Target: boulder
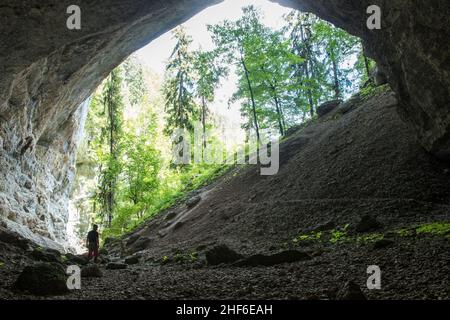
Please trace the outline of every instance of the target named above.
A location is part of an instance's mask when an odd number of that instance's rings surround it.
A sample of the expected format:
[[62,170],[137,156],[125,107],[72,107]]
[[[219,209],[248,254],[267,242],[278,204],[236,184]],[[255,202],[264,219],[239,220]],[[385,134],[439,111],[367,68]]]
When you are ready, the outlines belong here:
[[271,255],[265,255],[261,254],[253,255],[249,257],[239,261],[238,261],[232,265],[240,267],[243,266],[255,267],[258,266],[271,266],[286,263],[290,263],[294,262],[308,260],[312,257],[307,253],[296,250],[287,250]]
[[45,248],[44,251],[49,254],[53,254],[55,256],[59,258],[61,257],[61,252],[55,249],[49,248]]
[[356,224],[355,228],[354,228],[356,232],[365,232],[372,231],[378,229],[382,226],[381,223],[371,216],[367,215],[361,217],[359,222]]
[[214,247],[206,251],[205,252],[206,261],[208,265],[218,265],[224,263],[232,263],[237,261],[243,258],[243,256],[242,255],[237,253],[224,244],[222,244]]
[[195,196],[191,198],[186,201],[186,206],[189,208],[191,208],[198,204],[201,200],[201,197],[197,195],[198,196]]
[[140,256],[138,255],[131,255],[133,256],[129,256],[124,259],[124,262],[129,265],[131,265],[138,264],[140,261]]
[[111,270],[118,270],[125,269],[127,268],[127,264],[115,262],[111,262],[106,265],[106,269]]
[[168,221],[169,220],[170,220],[174,219],[177,215],[178,214],[174,211],[169,211],[164,218],[164,219]]
[[65,256],[67,260],[68,265],[69,264],[86,265],[88,262],[88,260],[86,256],[80,255],[75,255],[71,253],[66,253]]
[[319,117],[322,117],[330,112],[340,105],[343,101],[341,100],[331,100],[333,101],[329,101],[322,104],[317,108],[317,113]]
[[28,255],[33,259],[39,261],[45,262],[56,263],[62,263],[61,255],[58,251],[50,249],[44,249],[38,248],[34,250]]
[[81,276],[87,278],[99,278],[103,276],[103,274],[99,267],[95,264],[90,264],[92,265],[88,265],[82,268],[81,272]]
[[174,230],[181,228],[184,224],[184,221],[178,221],[173,227]]
[[132,252],[136,252],[141,251],[147,249],[150,245],[152,241],[152,239],[147,237],[139,237],[139,239],[134,242],[131,246],[130,251]]
[[66,284],[67,276],[64,269],[60,264],[54,263],[39,263],[34,265],[25,267],[25,268],[13,285],[14,290],[23,291],[33,294],[40,295],[58,295],[67,293],[69,291]]

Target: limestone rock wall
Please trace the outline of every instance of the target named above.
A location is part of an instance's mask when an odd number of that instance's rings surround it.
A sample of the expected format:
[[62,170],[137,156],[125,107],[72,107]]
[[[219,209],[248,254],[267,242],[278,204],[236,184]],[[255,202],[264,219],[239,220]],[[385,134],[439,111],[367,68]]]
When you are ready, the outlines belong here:
[[[81,131],[83,126],[88,104],[87,102],[80,105],[77,109],[62,126],[61,130],[54,136],[52,142],[47,144],[39,143],[32,139],[21,140],[14,131],[10,131],[9,141],[2,138],[0,142],[0,223],[10,229],[30,239],[43,246],[63,250],[67,249],[67,238],[66,229],[68,218],[68,211],[70,188],[75,176],[76,151]],[[15,149],[10,141],[19,141]]]

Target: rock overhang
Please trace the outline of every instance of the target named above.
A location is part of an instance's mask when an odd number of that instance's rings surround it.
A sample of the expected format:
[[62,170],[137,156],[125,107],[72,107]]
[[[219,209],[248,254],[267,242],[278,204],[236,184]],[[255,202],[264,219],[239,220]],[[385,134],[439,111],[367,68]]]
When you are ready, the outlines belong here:
[[[57,243],[65,242],[63,227],[67,217],[66,203],[74,170],[77,131],[82,127],[80,105],[113,68],[129,55],[155,38],[208,6],[221,2],[216,0],[176,0],[156,1],[132,0],[78,1],[82,15],[82,26],[80,30],[66,29],[67,9],[72,1],[23,1],[3,0],[0,6],[3,30],[0,36],[0,64],[2,71],[0,82],[0,160],[3,164],[0,170],[0,177],[7,186],[0,189],[1,218],[17,225],[24,224],[25,231]],[[403,118],[414,127],[423,146],[432,153],[442,158],[450,159],[450,40],[450,4],[447,0],[415,1],[392,0],[388,2],[377,0],[271,0],[283,5],[312,12],[361,38],[369,55],[377,61],[380,67],[387,75],[390,84],[398,96],[400,103],[399,111]],[[367,6],[378,4],[383,12],[381,30],[370,30],[366,28]],[[24,179],[32,181],[32,188],[25,187]]]

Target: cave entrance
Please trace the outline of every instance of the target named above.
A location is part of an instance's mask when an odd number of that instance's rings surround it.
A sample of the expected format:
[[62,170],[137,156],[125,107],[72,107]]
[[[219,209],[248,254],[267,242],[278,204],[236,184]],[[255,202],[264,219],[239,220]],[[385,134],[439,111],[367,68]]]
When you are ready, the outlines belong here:
[[[251,0],[237,2],[229,0],[204,10],[183,24],[169,31],[134,53],[113,71],[82,107],[90,106],[84,133],[78,150],[76,183],[71,195],[68,231],[71,245],[83,251],[83,239],[93,223],[99,224],[104,232],[104,237],[121,235],[184,197],[192,198],[201,188],[222,174],[239,159],[239,150],[243,155],[244,163],[253,161],[251,155],[246,158],[245,153],[258,148],[258,142],[264,134],[278,139],[315,118],[321,104],[330,100],[343,100],[358,92],[361,87],[371,88],[370,73],[375,63],[365,55],[361,40],[311,14],[284,7],[272,2]],[[181,128],[191,133],[189,140],[193,140],[191,162],[178,166],[173,163],[173,133]],[[180,116],[186,116],[185,122],[179,120]],[[200,133],[200,141],[194,141]]]
[[[43,245],[66,243],[67,206],[69,190],[73,179],[72,163],[76,152],[76,131],[80,126],[83,112],[79,107],[92,93],[105,77],[128,56],[168,30],[182,23],[192,15],[220,1],[212,0],[177,1],[106,0],[102,1],[78,1],[82,14],[81,29],[67,29],[67,2],[46,1],[38,5],[34,2],[12,2],[0,10],[3,18],[1,42],[6,44],[0,54],[3,73],[0,82],[0,150],[4,164],[1,174],[5,181],[1,199],[2,224]],[[450,154],[449,90],[448,55],[441,52],[450,52],[449,1],[437,0],[432,3],[408,2],[397,0],[382,3],[382,30],[367,29],[367,9],[373,1],[313,0],[278,0],[281,4],[311,12],[363,39],[366,51],[385,73],[400,102],[398,107],[404,119],[413,127],[425,149],[435,155],[448,159]]]

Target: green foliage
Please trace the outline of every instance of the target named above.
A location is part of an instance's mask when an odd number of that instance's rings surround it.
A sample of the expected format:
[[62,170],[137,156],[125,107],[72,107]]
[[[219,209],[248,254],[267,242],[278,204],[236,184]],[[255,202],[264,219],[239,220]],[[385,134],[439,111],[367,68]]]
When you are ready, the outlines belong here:
[[330,242],[334,244],[335,244],[348,240],[347,236],[347,232],[345,231],[338,230],[334,230],[331,234]]
[[219,84],[220,78],[227,74],[227,71],[225,67],[219,64],[216,60],[217,58],[215,52],[205,51],[200,50],[193,53],[193,67],[195,82],[195,94],[198,98],[203,99],[207,102],[214,102],[214,94],[216,89]]
[[413,235],[413,230],[406,228],[402,228],[396,231],[396,233],[400,236],[404,237]]
[[155,261],[157,263],[164,265],[171,263],[179,263],[177,264],[186,263],[194,263],[198,261],[199,257],[199,255],[197,251],[192,251],[188,253],[184,253],[181,251],[176,250],[171,256],[165,255]]
[[164,255],[161,259],[161,264],[166,264],[170,262],[170,258],[169,257],[165,255],[165,257]]
[[402,237],[409,237],[417,235],[445,236],[450,239],[450,223],[446,222],[440,222],[433,222],[401,228],[394,231],[397,234]]
[[[286,26],[277,32],[261,24],[261,13],[253,6],[243,8],[242,17],[236,21],[225,20],[220,24],[207,26],[216,45],[215,53],[221,58],[220,63],[226,66],[235,66],[238,79],[238,87],[229,103],[240,103],[242,113],[248,120],[244,128],[253,128],[258,133],[260,129],[278,129],[281,136],[290,127],[301,121],[305,121],[308,111],[313,118],[317,105],[332,98],[343,98],[358,89],[356,84],[360,84],[365,73],[359,60],[362,50],[360,40],[312,15],[294,11],[285,17]],[[349,62],[352,58],[356,61],[353,66]]]
[[[258,136],[261,129],[268,129],[272,134],[278,131],[281,137],[289,127],[314,120],[316,105],[335,96],[345,97],[368,77],[364,67],[373,68],[373,62],[364,58],[360,42],[355,38],[310,14],[292,13],[286,16],[284,29],[273,30],[262,23],[262,15],[254,6],[244,7],[241,17],[235,21],[227,21],[208,27],[216,48],[210,51],[191,50],[192,40],[183,27],[177,27],[173,33],[176,44],[167,64],[163,85],[151,93],[147,85],[154,82],[136,57],[132,56],[110,74],[92,98],[90,111],[86,125],[86,142],[81,156],[86,162],[95,164],[96,179],[89,205],[93,216],[90,222],[101,223],[104,228],[102,236],[119,236],[185,198],[188,193],[213,181],[229,169],[228,165],[199,163],[184,165],[172,165],[171,135],[176,128],[187,129],[192,136],[194,123],[201,120],[203,131],[214,126],[214,119],[209,110],[221,81],[231,70],[235,71],[238,79],[236,91],[229,102],[240,104],[242,114],[246,120],[244,128],[255,130]],[[346,238],[346,228],[329,232],[300,235],[293,240],[295,244],[307,240],[320,241],[326,234],[335,244]],[[223,141],[213,136],[209,141],[203,140],[203,147],[223,148]],[[372,94],[372,88],[366,87],[362,94]],[[356,65],[348,65],[348,60],[356,60]]]
[[346,224],[344,227],[331,230],[331,233],[330,242],[334,244],[342,242],[350,240],[349,239],[348,234],[348,230],[349,224]]
[[384,235],[379,233],[369,233],[371,234],[367,234],[360,236],[357,237],[356,240],[357,243],[361,243],[365,244],[375,242],[384,238]]
[[198,119],[198,108],[194,100],[193,90],[194,86],[194,78],[192,67],[195,58],[189,48],[193,40],[186,34],[184,27],[177,27],[173,33],[174,38],[178,41],[172,53],[166,68],[166,78],[163,89],[165,98],[165,106],[167,114],[167,124],[165,130],[167,134],[172,134],[175,129],[184,129],[193,130],[193,121]]
[[296,89],[289,92],[289,96],[292,102],[303,115],[301,120],[305,122],[307,113],[313,118],[316,108],[321,101],[328,100],[330,97],[328,85],[326,78],[326,66],[321,58],[322,54],[313,34],[313,26],[320,21],[318,18],[310,14],[293,11],[285,16],[286,25],[283,30],[289,37],[291,44],[292,52],[304,60],[294,65],[293,64],[292,79],[296,85]]
[[149,92],[147,86],[145,82],[144,72],[142,66],[139,61],[135,56],[131,56],[131,57],[124,61],[124,63],[122,64],[124,76],[124,82],[126,83],[129,94],[129,101],[132,106],[138,106],[143,100],[145,96]]
[[259,129],[268,128],[277,128],[282,136],[286,128],[286,113],[290,114],[295,111],[289,101],[287,92],[293,90],[295,85],[291,80],[291,70],[293,65],[302,61],[300,57],[292,53],[289,41],[283,36],[282,32],[270,30],[261,23],[261,13],[252,6],[243,8],[243,16],[238,20],[233,22],[225,20],[222,24],[208,26],[217,47],[216,52],[221,58],[221,63],[228,66],[232,65],[237,66],[238,88],[229,103],[240,102],[242,114],[249,120],[245,127],[254,129],[259,137]]
[[348,88],[352,88],[352,81],[350,81],[350,73],[354,70],[354,66],[346,65],[349,56],[355,55],[362,51],[359,39],[350,35],[343,30],[335,27],[330,23],[323,21],[319,21],[312,26],[313,37],[318,46],[320,46],[322,51],[325,56],[325,64],[327,67],[328,80],[334,92],[334,98],[343,98]]
[[376,86],[372,83],[369,83],[368,85],[360,90],[357,95],[363,99],[361,100],[367,100],[372,97],[378,94],[380,94],[387,91],[390,87],[388,84],[381,86]]
[[182,253],[176,253],[173,257],[172,261],[176,263],[180,263],[186,260],[185,259],[185,258]]
[[[91,214],[85,229],[95,222],[102,225],[102,237],[116,237],[134,228],[142,222],[183,199],[187,193],[209,183],[225,172],[228,166],[196,163],[182,167],[171,166],[172,152],[170,138],[164,134],[167,125],[162,97],[156,93],[150,100],[148,89],[140,94],[136,90],[145,82],[149,83],[155,80],[130,75],[146,75],[140,63],[132,57],[110,75],[93,96],[87,121],[84,147],[79,158],[96,165],[97,182],[91,192],[94,196],[91,200]],[[211,139],[209,143],[216,144],[221,142],[216,139]],[[125,74],[123,82],[120,74]],[[112,197],[112,206],[108,206]]]
[[101,141],[107,141],[107,149],[99,149],[99,156],[103,161],[100,168],[99,183],[99,188],[96,197],[97,202],[100,207],[100,211],[102,220],[107,219],[108,226],[111,226],[112,220],[114,215],[116,203],[117,180],[121,169],[121,152],[122,118],[123,106],[121,68],[116,68],[111,73],[107,79],[102,91],[101,104],[103,108],[103,113],[106,117],[106,121],[105,125],[101,130]]
[[322,236],[322,232],[311,232],[311,233],[300,235],[294,238],[292,241],[295,244],[300,244],[301,242],[310,241],[315,241],[320,240]]
[[450,234],[450,223],[442,222],[436,222],[434,223],[430,223],[421,225],[416,228],[416,233],[419,234],[427,234],[440,236],[441,235],[446,235]]
[[370,77],[372,73],[376,66],[376,62],[373,60],[367,57],[364,51],[362,44],[361,45],[361,49],[359,53],[358,52],[357,60],[354,67],[357,71],[360,76],[359,83],[360,81],[360,87],[362,88],[368,85],[372,85],[373,83],[372,79],[370,79]]
[[189,254],[189,258],[191,262],[196,262],[198,259],[198,252],[196,251],[191,252]]
[[[360,235],[349,235],[348,230],[349,224],[347,224],[342,227],[327,231],[319,232],[312,232],[296,236],[291,242],[295,245],[300,245],[311,242],[324,244],[328,242],[334,245],[345,243],[354,243],[362,245],[366,245],[381,240],[385,238],[385,234],[375,232],[373,233],[368,233]],[[423,224],[406,226],[387,233],[392,234],[396,234],[401,237],[411,237],[417,235],[421,235],[444,236],[450,239],[450,223],[446,222],[432,222]],[[286,242],[282,245],[286,247],[290,244]]]

